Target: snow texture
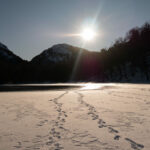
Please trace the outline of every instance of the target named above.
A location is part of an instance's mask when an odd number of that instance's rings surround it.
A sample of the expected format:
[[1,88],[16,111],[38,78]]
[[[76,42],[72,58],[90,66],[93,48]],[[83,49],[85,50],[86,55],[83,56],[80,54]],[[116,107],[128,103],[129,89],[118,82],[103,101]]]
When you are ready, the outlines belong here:
[[[66,88],[58,90],[37,91],[3,92],[0,93],[0,150],[9,149],[18,150],[16,149],[29,150],[39,149],[44,150],[89,150],[149,150],[150,144],[149,140],[150,138],[150,108],[150,85],[140,84],[95,84],[90,83],[86,84],[54,84],[53,87],[58,86],[70,87],[70,89]],[[75,88],[71,88],[73,86],[77,86],[77,85],[82,87]]]

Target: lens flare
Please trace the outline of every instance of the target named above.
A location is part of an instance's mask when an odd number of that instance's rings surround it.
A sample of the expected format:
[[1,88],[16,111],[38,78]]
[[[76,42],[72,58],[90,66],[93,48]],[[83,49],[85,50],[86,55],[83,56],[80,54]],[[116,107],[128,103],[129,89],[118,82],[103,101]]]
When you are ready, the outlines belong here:
[[82,32],[80,36],[86,41],[88,41],[93,40],[96,35],[96,34],[92,28],[85,28]]

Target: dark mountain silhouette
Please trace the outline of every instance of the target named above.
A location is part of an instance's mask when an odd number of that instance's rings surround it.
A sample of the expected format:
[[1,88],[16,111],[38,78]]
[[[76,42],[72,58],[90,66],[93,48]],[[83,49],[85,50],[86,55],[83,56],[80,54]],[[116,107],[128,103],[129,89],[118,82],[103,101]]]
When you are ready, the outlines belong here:
[[1,43],[0,44],[0,83],[11,83],[16,81],[19,73],[20,73],[20,69],[18,69],[22,67],[20,66],[23,66],[24,62],[25,63],[27,62],[25,61],[18,56],[16,55],[7,48],[8,47]]
[[0,66],[1,70],[0,77],[0,83],[23,83],[56,82],[81,81],[89,81],[112,82],[150,82],[150,23],[145,23],[141,28],[137,27],[130,30],[124,38],[119,38],[110,48],[106,49],[101,49],[100,52],[94,52],[90,51],[77,47],[72,46],[67,44],[58,44],[51,47],[45,50],[40,54],[34,57],[31,61],[27,62],[14,54],[4,45],[0,43]]
[[81,50],[83,51],[83,49],[76,47],[66,44],[59,44],[52,46],[53,47],[46,49],[48,50],[45,50],[40,54],[34,57],[31,61],[31,63],[45,64],[50,63],[54,63],[52,64],[59,63],[66,61],[66,62],[72,59],[73,59],[73,58],[75,55],[76,54]]
[[21,63],[24,61],[18,56],[17,56],[6,47],[8,46],[3,45],[5,44],[0,43],[0,61],[3,62],[15,64]]
[[[54,45],[54,46],[46,50],[45,50],[40,54],[32,59],[30,63],[32,67],[33,65],[35,70],[34,72],[36,72],[36,76],[34,76],[35,82],[38,81],[43,81],[43,79],[45,79],[44,81],[46,82],[50,81],[57,82],[65,82],[74,80],[74,81],[90,80],[92,73],[93,75],[95,71],[94,68],[93,70],[94,66],[91,66],[99,59],[96,59],[96,55],[98,56],[96,52],[91,52],[81,48],[72,46],[67,44],[57,44],[59,45]],[[88,64],[91,65],[89,69],[89,72],[88,69],[85,67],[88,67]],[[99,64],[97,61],[97,65]],[[82,71],[84,70],[85,72]]]
[[142,82],[140,81],[146,82],[150,80],[150,23],[146,23],[141,27],[136,27],[132,29],[126,34],[125,38],[120,38],[108,49],[102,49],[100,55],[104,65],[104,72],[106,76],[106,80],[111,81],[116,81],[121,82],[119,81],[128,82]]

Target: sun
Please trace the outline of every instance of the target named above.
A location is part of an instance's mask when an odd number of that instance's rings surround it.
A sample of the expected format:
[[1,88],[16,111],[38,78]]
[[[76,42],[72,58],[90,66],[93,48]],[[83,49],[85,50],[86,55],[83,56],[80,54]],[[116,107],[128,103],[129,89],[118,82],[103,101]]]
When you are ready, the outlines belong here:
[[96,34],[94,30],[95,29],[90,28],[87,28],[83,29],[82,33],[79,35],[84,39],[82,40],[89,41],[93,40],[96,35]]

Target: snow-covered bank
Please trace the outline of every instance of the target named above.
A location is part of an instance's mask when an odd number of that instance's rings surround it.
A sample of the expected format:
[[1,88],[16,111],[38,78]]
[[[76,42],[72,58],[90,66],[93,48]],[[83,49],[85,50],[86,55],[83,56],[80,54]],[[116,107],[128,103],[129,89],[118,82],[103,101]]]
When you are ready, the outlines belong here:
[[[24,92],[0,92],[0,150],[8,149],[35,150],[33,149],[50,150],[59,150],[63,149],[68,150],[111,150],[149,150],[150,145],[149,141],[150,137],[150,132],[149,128],[150,124],[150,112],[149,108],[150,104],[150,85],[140,84],[86,84],[85,88],[75,88],[57,90]],[[67,86],[69,84],[63,84]]]

